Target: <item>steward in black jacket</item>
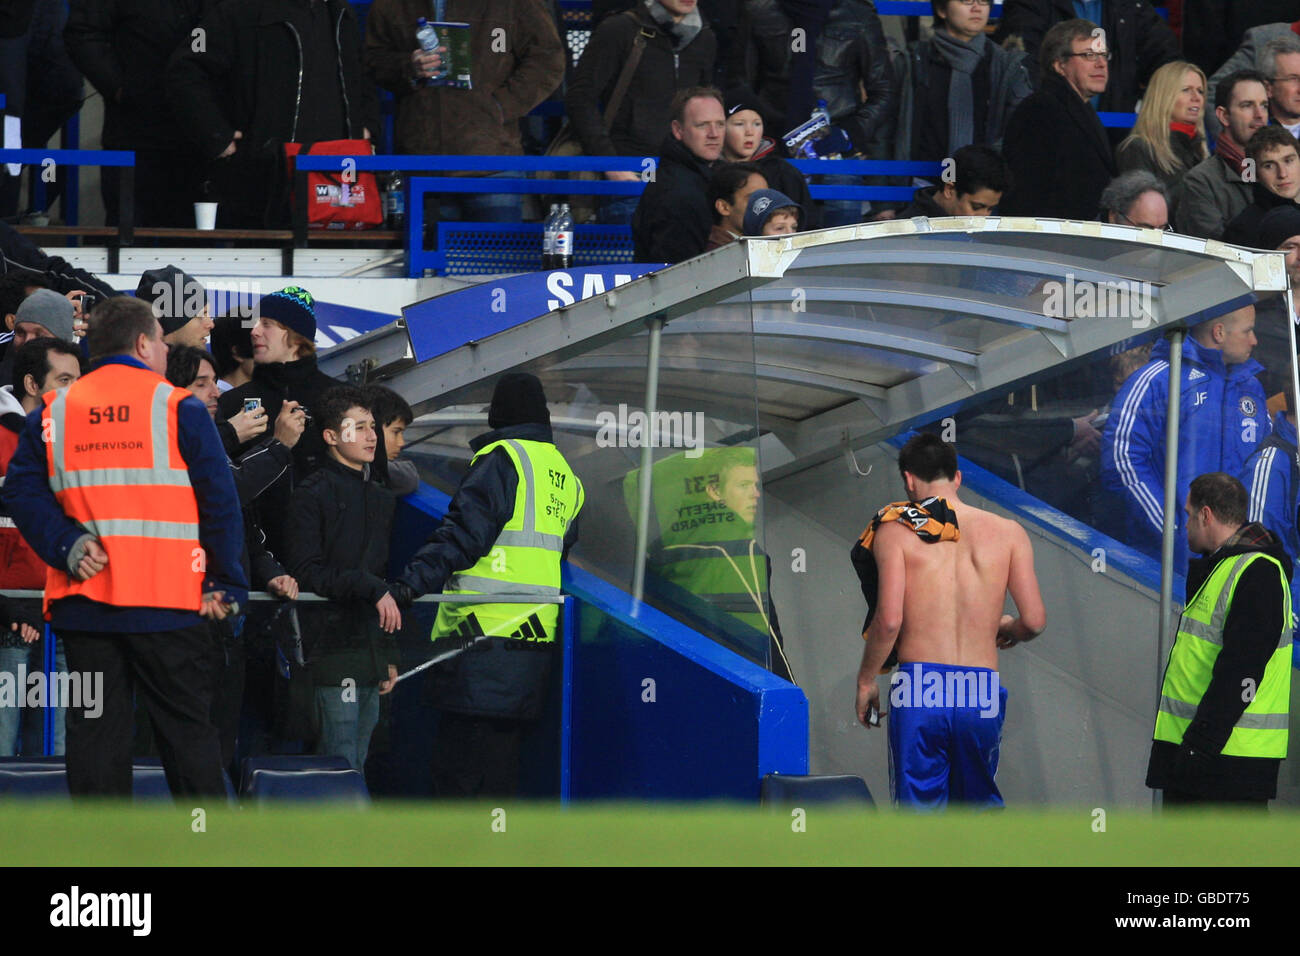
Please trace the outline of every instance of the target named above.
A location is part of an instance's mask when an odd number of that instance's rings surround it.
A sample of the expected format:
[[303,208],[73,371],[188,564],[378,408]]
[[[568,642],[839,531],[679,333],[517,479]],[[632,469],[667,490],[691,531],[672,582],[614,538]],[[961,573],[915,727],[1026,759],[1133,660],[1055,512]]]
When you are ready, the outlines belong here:
[[368,467],[358,472],[329,457],[293,494],[288,521],[289,541],[286,564],[302,590],[314,592],[330,600],[323,614],[312,613],[308,639],[314,681],[318,686],[339,685],[344,678],[352,678],[360,685],[388,680],[388,666],[398,664],[397,642],[381,630],[376,604],[390,590],[386,580],[392,526],[396,503],[393,493],[369,478]]
[[[1209,802],[1236,800],[1265,801],[1275,797],[1280,758],[1225,756],[1220,753],[1249,702],[1243,698],[1243,687],[1260,685],[1283,628],[1281,581],[1272,563],[1257,559],[1240,575],[1224,622],[1223,645],[1213,665],[1213,676],[1179,745],[1154,739],[1145,784],[1152,789],[1172,790]],[[1278,560],[1290,579],[1293,565],[1277,537],[1257,522],[1244,525],[1212,555],[1191,559],[1186,579],[1186,600],[1189,604],[1221,560],[1259,550]]]
[[[346,0],[227,0],[209,10],[200,25],[205,43],[200,52],[184,45],[173,56],[166,72],[171,102],[184,133],[198,152],[212,163],[211,176],[219,203],[220,226],[259,227],[288,224],[288,187],[282,151],[283,143],[363,138],[363,130],[375,134],[379,127],[377,91],[364,69],[360,32],[355,15]],[[218,159],[234,140],[236,130],[242,134],[231,157]]]
[[678,263],[704,253],[713,220],[707,193],[712,164],[697,157],[679,140],[669,132],[661,147],[655,178],[644,190],[632,219],[635,261],[643,263],[659,262]]
[[[489,553],[514,512],[519,476],[507,451],[497,448],[472,464],[458,487],[444,519],[410,561],[392,591],[401,606],[415,596],[441,591],[450,575],[468,569]],[[435,706],[452,711],[483,716],[535,718],[540,710],[545,673],[533,673],[542,661],[538,653],[499,653],[512,639],[494,638],[484,653],[478,647],[434,669]],[[554,443],[550,424],[528,423],[500,427],[470,440],[470,448],[475,452],[491,443],[508,439]],[[565,555],[577,539],[577,517],[568,524],[564,541]]]
[[1092,221],[1098,218],[1101,193],[1117,172],[1110,141],[1097,113],[1058,72],[1043,75],[1039,90],[1027,97],[1012,114],[1005,133],[1003,154],[1012,173],[1013,185],[1000,204],[999,211],[1002,216],[1031,216]]
[[[653,156],[671,119],[670,106],[675,91],[711,83],[716,47],[715,37],[707,25],[700,25],[697,11],[669,29],[657,22],[643,4],[637,4],[631,12],[606,19],[594,32],[569,83],[565,101],[566,111],[587,155]],[[647,37],[642,55],[610,129],[604,127],[604,108],[633,49],[638,32]]]

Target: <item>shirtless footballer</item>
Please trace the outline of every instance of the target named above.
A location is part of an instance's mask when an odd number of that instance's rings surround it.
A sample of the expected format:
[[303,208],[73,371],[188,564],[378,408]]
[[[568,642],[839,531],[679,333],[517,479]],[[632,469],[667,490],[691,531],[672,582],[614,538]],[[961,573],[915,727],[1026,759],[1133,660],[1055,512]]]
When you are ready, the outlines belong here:
[[[892,790],[901,805],[941,807],[949,801],[1003,806],[995,780],[1006,693],[998,681],[998,651],[1038,636],[1047,624],[1028,535],[1017,523],[962,503],[957,495],[961,480],[954,448],[930,433],[911,439],[900,452],[899,464],[910,501],[920,504],[933,497],[943,498],[956,517],[959,539],[926,543],[902,520],[879,525],[873,548],[879,571],[878,601],[859,669],[856,712],[864,727],[878,709],[877,676],[896,641],[900,665],[891,678],[889,725]],[[1021,616],[1002,614],[1008,591]]]

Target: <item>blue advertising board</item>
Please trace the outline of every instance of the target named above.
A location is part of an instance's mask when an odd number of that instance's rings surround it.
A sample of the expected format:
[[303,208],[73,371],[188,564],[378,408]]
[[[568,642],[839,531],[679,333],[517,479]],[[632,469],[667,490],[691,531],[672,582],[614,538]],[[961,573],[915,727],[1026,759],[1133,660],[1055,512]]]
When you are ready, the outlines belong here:
[[415,359],[422,362],[521,324],[546,313],[604,293],[658,269],[664,265],[631,263],[611,266],[587,267],[529,273],[492,280],[467,288],[449,292],[403,308]]

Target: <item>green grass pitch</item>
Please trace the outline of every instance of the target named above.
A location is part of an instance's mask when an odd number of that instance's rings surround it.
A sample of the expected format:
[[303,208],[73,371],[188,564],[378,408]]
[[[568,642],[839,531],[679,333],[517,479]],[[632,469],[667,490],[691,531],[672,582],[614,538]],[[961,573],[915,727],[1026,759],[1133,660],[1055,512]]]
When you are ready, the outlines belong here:
[[1277,810],[1267,815],[1204,813],[1156,816],[1141,810],[1107,812],[1104,833],[1095,829],[1101,819],[1092,809],[920,815],[809,807],[804,816],[738,805],[602,804],[558,805],[519,803],[473,805],[379,804],[363,810],[288,808],[208,809],[199,820],[190,808],[0,801],[0,856],[6,865],[104,866],[413,865],[925,865],[1186,866],[1293,865],[1300,840],[1300,814]]

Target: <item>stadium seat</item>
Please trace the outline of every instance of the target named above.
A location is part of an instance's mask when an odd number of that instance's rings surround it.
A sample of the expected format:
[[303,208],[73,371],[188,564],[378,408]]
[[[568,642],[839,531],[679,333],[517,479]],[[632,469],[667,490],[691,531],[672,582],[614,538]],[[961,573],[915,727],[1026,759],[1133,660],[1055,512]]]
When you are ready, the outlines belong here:
[[66,765],[64,756],[41,756],[22,756],[0,757],[0,770],[9,771],[24,771],[29,770],[48,771],[54,769],[63,770]]
[[288,754],[286,755],[264,755],[245,758],[241,767],[239,795],[248,796],[252,773],[261,770],[270,770],[290,772],[348,770],[350,765],[345,757],[338,755]]
[[325,802],[351,804],[362,806],[369,804],[369,796],[362,773],[354,770],[273,770],[262,769],[252,771],[245,797],[261,805],[279,802]]
[[7,767],[0,767],[0,797],[17,798],[69,798],[66,773],[63,768],[52,768],[48,766],[40,769],[29,767],[22,769],[11,769]]
[[874,801],[864,780],[854,775],[799,775],[767,774],[761,783],[760,804],[766,806],[792,806],[809,804],[846,803],[861,803],[874,807]]

